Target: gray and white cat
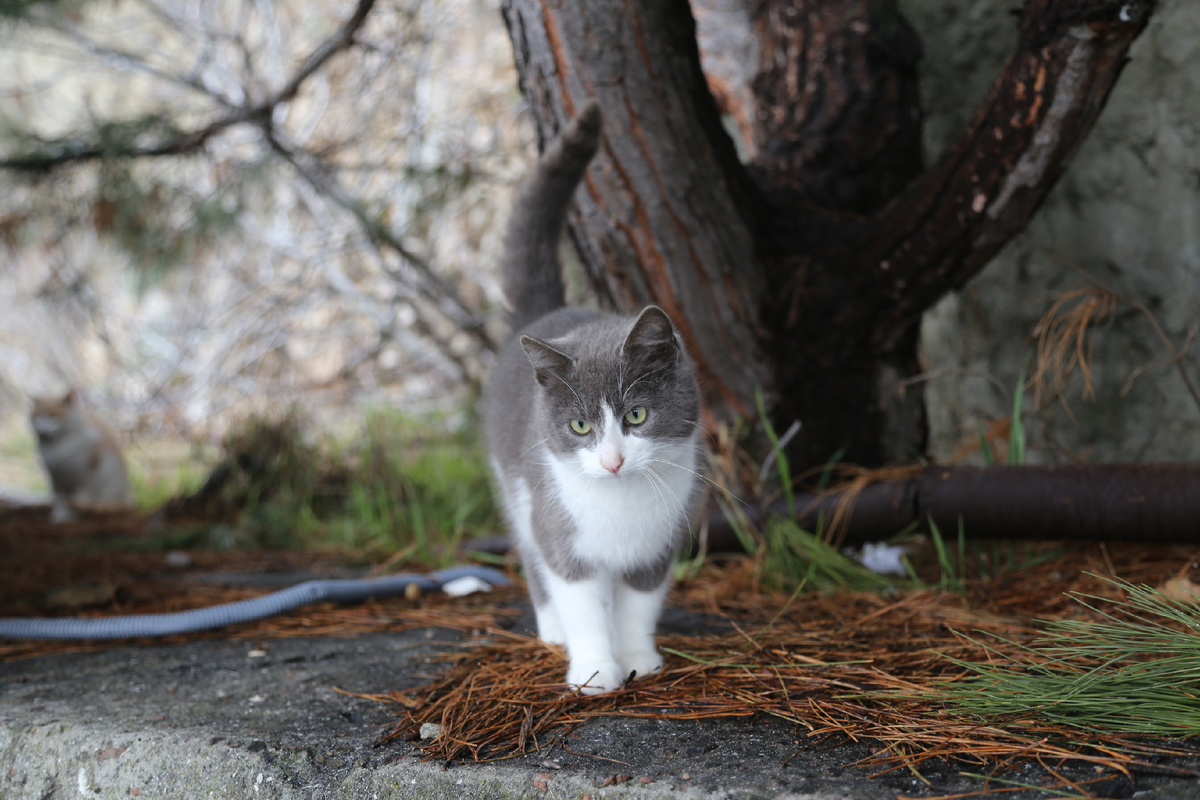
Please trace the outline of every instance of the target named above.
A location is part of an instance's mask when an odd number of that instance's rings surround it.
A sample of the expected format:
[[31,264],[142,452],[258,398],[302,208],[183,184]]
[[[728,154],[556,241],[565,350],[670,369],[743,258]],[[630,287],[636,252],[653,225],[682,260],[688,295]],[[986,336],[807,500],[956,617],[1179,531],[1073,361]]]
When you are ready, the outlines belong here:
[[524,566],[542,640],[566,646],[570,662],[566,682],[588,694],[612,691],[629,679],[658,672],[664,663],[653,641],[676,550],[684,538],[699,494],[697,471],[699,392],[681,343],[668,314],[653,305],[632,317],[566,307],[558,249],[568,204],[598,146],[601,120],[598,106],[590,102],[546,151],[516,202],[509,225],[501,278],[510,307],[514,339],[501,351],[487,387],[484,410],[487,445],[502,504]]

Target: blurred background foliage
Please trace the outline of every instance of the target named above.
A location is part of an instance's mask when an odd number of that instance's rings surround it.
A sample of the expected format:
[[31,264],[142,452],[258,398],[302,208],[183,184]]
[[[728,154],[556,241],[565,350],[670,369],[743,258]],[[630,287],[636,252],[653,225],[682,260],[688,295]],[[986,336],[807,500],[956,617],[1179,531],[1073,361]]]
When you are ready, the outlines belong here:
[[[76,387],[125,440],[145,506],[204,478],[180,462],[215,463],[249,419],[277,420],[299,408],[313,430],[342,443],[395,433],[371,416],[386,407],[410,420],[438,419],[433,428],[453,443],[473,430],[472,403],[499,337],[500,291],[492,271],[512,192],[535,152],[498,0],[198,0],[0,0],[0,484],[36,487],[42,483],[27,421],[28,397]],[[1200,425],[1190,374],[1196,321],[1197,108],[1193,102],[1200,12],[1191,3],[1163,2],[1091,136],[1032,224],[984,272],[925,316],[922,345],[934,460],[982,462],[1022,431],[1032,461],[1182,460],[1191,457]],[[1015,33],[1009,10],[986,2],[899,0],[926,45],[921,68],[927,159],[933,159],[968,117],[1011,48]],[[692,0],[707,69],[719,71],[710,46],[716,34],[738,34],[730,15],[745,3]],[[1029,352],[1046,344],[1037,331],[1065,331],[1060,385],[1036,363],[1021,378]],[[1104,314],[1088,312],[1087,299],[1107,292],[1122,300]],[[387,504],[359,491],[357,506],[380,517]],[[414,452],[445,453],[431,436],[409,443]],[[756,60],[737,60],[738,76],[754,72]],[[487,469],[476,451],[476,476]]]
[[385,403],[415,413],[468,404],[494,347],[497,287],[488,270],[505,216],[499,210],[532,154],[532,134],[522,122],[511,52],[495,1],[484,0],[281,3],[228,0],[184,4],[95,0],[87,3],[5,2],[0,25],[0,268],[0,417],[24,411],[26,397],[78,386],[116,427],[149,440],[166,434],[215,444],[237,418],[298,403],[338,420],[352,397],[356,406]]

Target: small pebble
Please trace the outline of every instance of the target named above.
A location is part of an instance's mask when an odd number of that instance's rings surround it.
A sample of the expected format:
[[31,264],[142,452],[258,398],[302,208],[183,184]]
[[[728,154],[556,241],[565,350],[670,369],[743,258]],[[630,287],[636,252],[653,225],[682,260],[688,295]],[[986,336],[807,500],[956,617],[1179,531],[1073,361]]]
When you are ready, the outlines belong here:
[[442,726],[436,723],[423,723],[420,728],[419,735],[422,740],[429,740],[438,738],[442,732]]

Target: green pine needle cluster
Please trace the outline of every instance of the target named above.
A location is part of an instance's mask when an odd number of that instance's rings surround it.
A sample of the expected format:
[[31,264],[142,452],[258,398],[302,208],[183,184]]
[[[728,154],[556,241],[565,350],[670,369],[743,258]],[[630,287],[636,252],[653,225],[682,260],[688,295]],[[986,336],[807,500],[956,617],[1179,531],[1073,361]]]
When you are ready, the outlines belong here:
[[1110,582],[1125,598],[1117,601],[1091,596],[1073,596],[1095,616],[1089,619],[1047,622],[1044,637],[1028,647],[1021,647],[1022,658],[1015,662],[998,648],[987,647],[996,656],[990,663],[956,662],[971,673],[964,679],[942,685],[940,692],[948,707],[988,720],[1032,716],[1048,722],[1099,732],[1188,738],[1200,733],[1200,599],[1186,603],[1170,598],[1153,588],[1111,578]]

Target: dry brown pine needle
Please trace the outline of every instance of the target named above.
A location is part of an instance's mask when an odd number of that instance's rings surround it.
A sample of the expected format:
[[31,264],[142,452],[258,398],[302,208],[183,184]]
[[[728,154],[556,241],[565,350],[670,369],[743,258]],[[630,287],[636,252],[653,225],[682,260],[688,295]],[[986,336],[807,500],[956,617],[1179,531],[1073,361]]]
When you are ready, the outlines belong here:
[[[1001,652],[1035,637],[1034,614],[1017,616],[978,607],[958,596],[925,590],[889,600],[873,595],[806,596],[797,600],[777,619],[736,626],[730,633],[701,637],[669,636],[659,638],[668,659],[663,672],[610,694],[586,697],[567,691],[561,680],[567,666],[561,649],[500,629],[489,630],[489,641],[464,654],[448,655],[449,668],[435,683],[373,699],[399,704],[404,709],[387,738],[411,738],[422,723],[438,723],[442,734],[423,748],[427,758],[450,761],[503,759],[548,748],[589,719],[608,715],[684,720],[766,714],[793,722],[814,737],[874,741],[879,747],[861,764],[882,773],[904,768],[916,770],[931,759],[949,759],[986,771],[1021,761],[1041,762],[1051,773],[1064,762],[1086,763],[1116,774],[1149,767],[1156,756],[1179,751],[1160,743],[1089,734],[1084,742],[1074,730],[1025,718],[990,724],[952,714],[930,699],[936,682],[956,679],[961,673],[945,655],[969,660],[989,657],[980,646],[954,631],[991,633],[1011,642],[988,641]],[[1065,581],[1061,560],[1037,567],[994,593],[1000,605],[1025,613],[1038,603],[1047,609],[1068,607],[1044,602],[1050,587],[1099,591],[1078,572]],[[1131,571],[1169,574],[1165,564],[1143,562]],[[1035,584],[1043,588],[1041,598],[1028,593]]]
[[[422,626],[491,632],[487,642],[474,650],[447,654],[447,672],[423,688],[370,699],[402,704],[394,735],[412,734],[422,721],[442,724],[444,734],[425,748],[428,757],[466,759],[496,758],[545,748],[586,720],[608,714],[683,719],[769,714],[792,721],[813,736],[873,741],[878,747],[864,763],[879,771],[919,767],[932,758],[951,758],[991,771],[1024,759],[1040,762],[1052,771],[1065,760],[1086,761],[1110,771],[1132,770],[1172,750],[1159,742],[1095,738],[1081,744],[1076,732],[1019,719],[992,726],[948,714],[928,700],[931,687],[958,674],[945,655],[970,661],[988,657],[977,645],[955,633],[983,631],[1020,644],[1035,634],[1034,620],[1061,619],[1080,612],[1064,593],[1103,594],[1112,589],[1095,575],[1112,575],[1157,587],[1200,560],[1195,547],[1045,546],[1047,557],[1032,558],[999,581],[968,576],[966,597],[922,590],[890,598],[870,594],[806,595],[795,598],[763,588],[749,559],[707,564],[698,577],[675,588],[671,603],[695,612],[727,615],[733,629],[719,636],[662,638],[669,652],[665,671],[610,695],[584,698],[565,692],[563,654],[533,639],[504,631],[514,621],[516,590],[458,599],[431,597],[347,606],[322,604],[240,627],[185,638],[238,637],[345,636]],[[55,535],[22,540],[26,557],[0,565],[0,604],[9,615],[37,612],[36,598],[50,588],[99,579],[122,589],[114,605],[81,614],[153,613],[239,599],[253,592],[199,584],[163,574],[161,555],[111,553],[100,560],[65,546],[72,537]],[[305,567],[310,558],[289,554],[194,554],[197,569],[212,572]],[[7,642],[0,644],[0,660],[115,646],[121,643]]]

